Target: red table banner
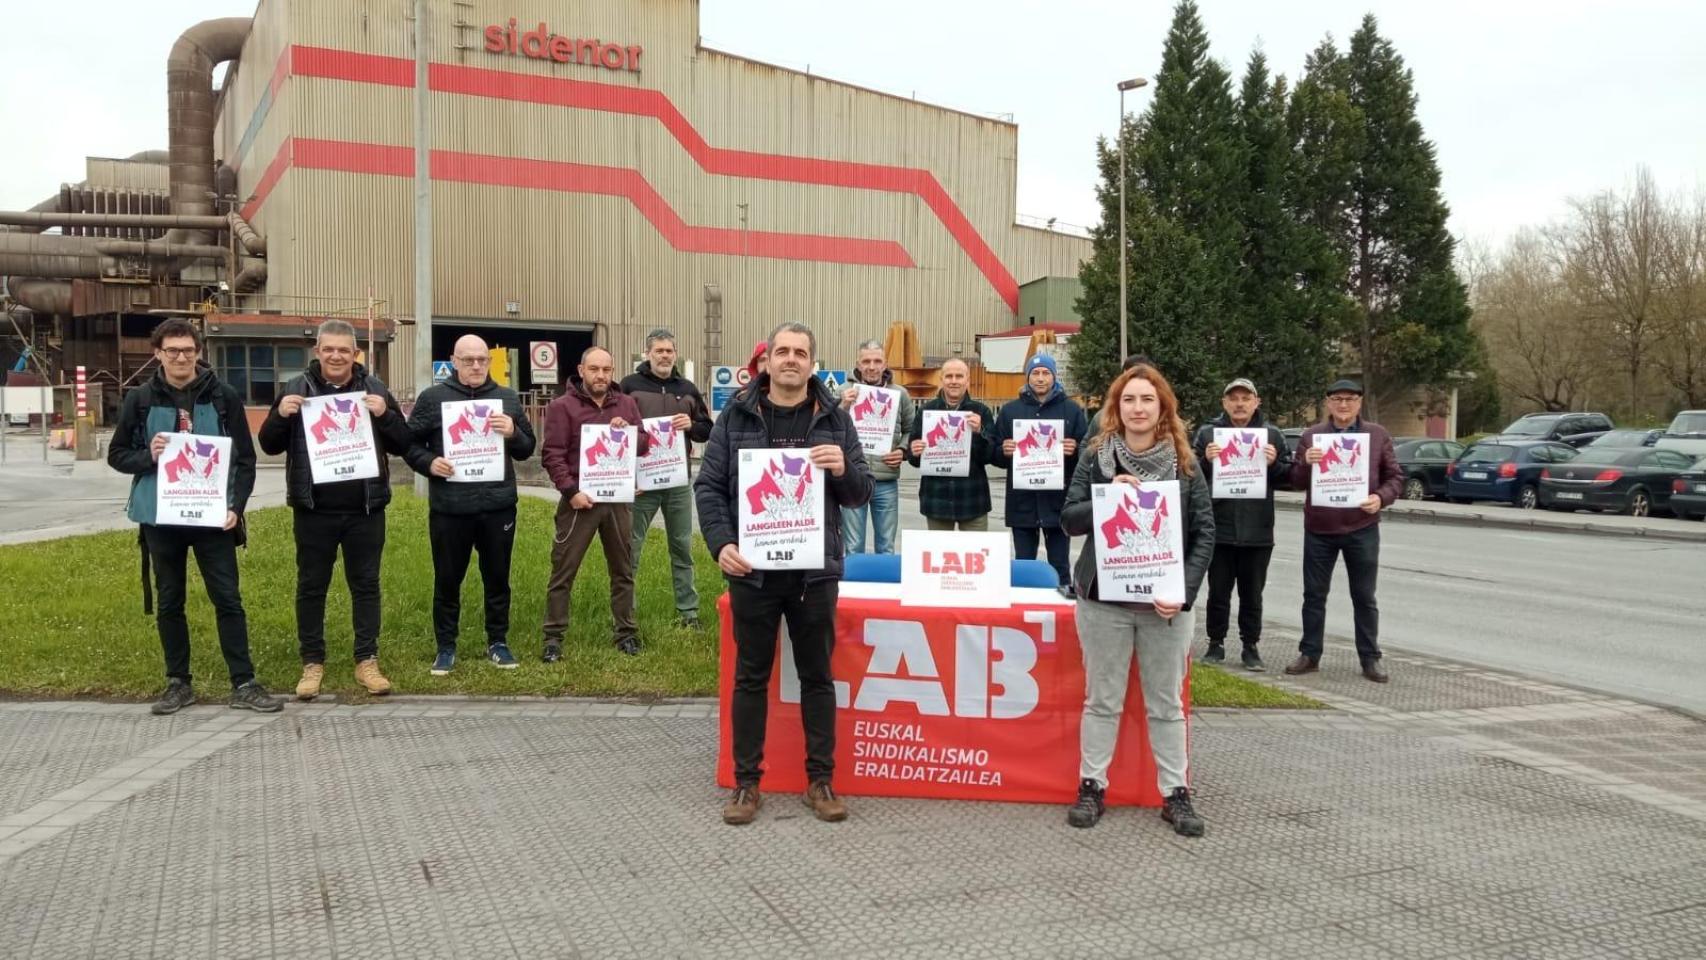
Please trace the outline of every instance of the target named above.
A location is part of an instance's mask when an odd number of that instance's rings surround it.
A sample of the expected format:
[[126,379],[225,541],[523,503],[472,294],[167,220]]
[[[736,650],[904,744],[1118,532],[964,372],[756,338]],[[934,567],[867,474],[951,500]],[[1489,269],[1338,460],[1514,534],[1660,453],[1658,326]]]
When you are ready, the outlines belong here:
[[[1072,604],[1053,591],[1015,588],[1015,604],[1005,610],[902,607],[895,584],[843,583],[832,662],[838,704],[835,787],[843,794],[1065,804],[1074,801],[1079,777],[1079,729],[1085,691],[1083,664]],[[784,637],[772,676],[762,790],[786,793],[804,792],[804,739],[792,652]],[[1109,804],[1160,806],[1161,800],[1147,737],[1145,712],[1135,660],[1106,799]],[[733,787],[730,708],[736,653],[726,593],[718,602],[721,627],[718,784]]]

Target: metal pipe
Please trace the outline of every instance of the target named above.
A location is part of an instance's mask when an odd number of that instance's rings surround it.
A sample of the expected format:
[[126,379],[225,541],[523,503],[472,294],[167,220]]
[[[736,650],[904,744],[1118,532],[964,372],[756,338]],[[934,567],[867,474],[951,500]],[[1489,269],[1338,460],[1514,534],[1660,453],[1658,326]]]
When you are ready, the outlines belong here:
[[0,233],[0,275],[70,279],[97,279],[102,276],[100,252],[94,248],[95,239],[26,233]]
[[213,215],[203,216],[157,215],[138,213],[77,213],[18,211],[0,211],[0,225],[31,226],[41,228],[56,226],[65,227],[145,227],[208,230],[224,230],[232,227],[227,217]]
[[[213,215],[215,102],[212,86],[212,71],[220,63],[238,58],[253,21],[249,18],[221,18],[202,22],[186,30],[174,45],[168,59],[167,69],[171,212],[181,215]],[[211,232],[172,230],[165,239],[173,243],[207,244],[212,240]]]
[[251,254],[262,255],[266,254],[266,240],[264,236],[258,233],[238,214],[234,212],[228,215],[228,221],[229,229],[243,247]]
[[239,294],[248,294],[264,289],[267,278],[267,263],[263,260],[248,260],[245,264],[232,283],[233,292]]
[[98,238],[93,240],[96,252],[109,257],[139,257],[151,259],[191,258],[196,259],[225,259],[229,254],[225,247],[213,245],[174,243],[163,241],[132,241]]
[[6,278],[6,290],[11,299],[35,313],[42,315],[70,315],[72,306],[72,287],[68,281],[34,278]]

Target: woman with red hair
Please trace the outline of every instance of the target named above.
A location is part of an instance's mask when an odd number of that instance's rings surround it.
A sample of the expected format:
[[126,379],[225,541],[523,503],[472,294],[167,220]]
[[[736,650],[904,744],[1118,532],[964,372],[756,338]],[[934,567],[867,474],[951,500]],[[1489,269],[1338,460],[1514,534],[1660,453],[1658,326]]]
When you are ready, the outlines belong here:
[[1213,505],[1207,481],[1197,464],[1170,385],[1156,368],[1141,362],[1121,374],[1109,388],[1095,434],[1078,460],[1061,515],[1062,527],[1070,537],[1092,533],[1092,488],[1097,485],[1177,480],[1182,503],[1185,594],[1182,603],[1154,599],[1140,604],[1101,599],[1097,589],[1097,537],[1088,536],[1075,570],[1077,626],[1086,674],[1086,697],[1081,726],[1081,777],[1077,801],[1068,813],[1070,826],[1093,827],[1101,816],[1133,655],[1137,657],[1153,758],[1164,803],[1161,815],[1180,836],[1201,836],[1205,823],[1192,806],[1188,781],[1188,743],[1182,696],[1194,626],[1192,601],[1211,562],[1215,542]]

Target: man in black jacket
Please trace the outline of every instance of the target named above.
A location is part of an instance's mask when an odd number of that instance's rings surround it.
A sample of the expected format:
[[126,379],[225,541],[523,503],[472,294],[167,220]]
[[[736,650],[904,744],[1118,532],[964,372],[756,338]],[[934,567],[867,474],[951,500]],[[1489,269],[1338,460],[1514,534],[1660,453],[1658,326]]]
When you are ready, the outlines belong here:
[[[644,418],[671,417],[674,430],[685,437],[684,448],[690,456],[692,443],[705,443],[714,425],[700,391],[691,381],[679,376],[674,334],[659,327],[646,336],[646,361],[619,383],[622,392],[634,398]],[[662,490],[637,491],[633,511],[633,565],[638,570],[648,531],[657,512],[662,509],[669,551],[678,624],[688,628],[697,628],[699,599],[695,584],[692,550],[692,493],[690,484]]]
[[[429,532],[434,570],[433,620],[438,652],[430,672],[434,676],[447,676],[454,667],[459,626],[461,591],[472,553],[477,550],[483,590],[488,659],[498,668],[511,669],[519,665],[507,645],[511,591],[510,572],[517,517],[516,462],[526,460],[535,450],[536,438],[515,391],[496,383],[489,375],[491,356],[486,342],[472,333],[457,340],[452,353],[455,376],[420,393],[407,423],[416,443],[432,456],[429,471]],[[501,478],[452,482],[456,470],[444,451],[444,403],[482,400],[497,406],[485,420],[491,431],[504,438],[504,464]]]
[[[236,547],[241,543],[243,514],[255,480],[255,454],[241,397],[206,367],[197,366],[203,344],[199,330],[185,319],[167,319],[156,327],[150,338],[160,368],[149,381],[126,394],[108,452],[109,467],[133,476],[126,515],[139,525],[143,545],[144,607],[149,608],[147,573],[151,563],[158,585],[157,629],[164,654],[168,686],[150,711],[156,715],[169,715],[194,702],[190,658],[190,638],[185,612],[188,554],[193,550],[208,596],[216,612],[217,630],[232,689],[230,706],[265,712],[279,712],[283,705],[254,680],[246,616],[240,594]],[[156,507],[158,461],[172,432],[230,437],[232,450],[227,469],[227,510],[221,528],[158,525]]]
[[1224,662],[1224,643],[1230,627],[1231,593],[1236,584],[1239,601],[1238,626],[1243,648],[1242,665],[1249,671],[1265,670],[1258,648],[1262,625],[1262,598],[1274,544],[1274,492],[1289,467],[1281,431],[1266,424],[1260,411],[1260,398],[1252,381],[1241,377],[1228,384],[1223,392],[1223,415],[1199,427],[1193,445],[1206,477],[1212,478],[1221,447],[1213,441],[1215,427],[1264,431],[1267,495],[1261,499],[1214,499],[1216,545],[1208,577],[1209,587],[1206,622],[1208,645],[1203,662]]
[[[852,420],[823,383],[812,375],[816,338],[803,323],[785,323],[770,336],[768,370],[721,413],[707,444],[694,492],[703,534],[728,583],[737,657],[731,711],[735,789],[722,814],[725,824],[750,824],[763,802],[759,791],[771,677],[780,623],[785,616],[800,686],[800,709],[806,740],[807,802],[821,821],[845,820],[847,807],[833,791],[836,704],[831,665],[839,579],[842,571],[841,508],[868,503],[874,486]],[[800,448],[826,485],[823,492],[824,566],[819,570],[756,571],[738,547],[739,454],[743,449]]]
[[[259,445],[268,455],[286,454],[287,503],[294,508],[294,532],[297,549],[296,617],[303,673],[295,692],[300,700],[312,700],[318,695],[323,678],[325,655],[324,619],[326,594],[340,545],[351,596],[356,680],[372,695],[386,695],[392,686],[379,670],[377,658],[381,619],[380,568],[386,532],[384,509],[391,497],[386,454],[402,456],[416,472],[428,472],[432,455],[414,443],[406,422],[384,384],[356,361],[356,330],[347,322],[329,318],[319,326],[313,360],[305,372],[284,384],[258,433]],[[302,408],[305,397],[361,392],[377,445],[378,473],[377,477],[314,484]]]

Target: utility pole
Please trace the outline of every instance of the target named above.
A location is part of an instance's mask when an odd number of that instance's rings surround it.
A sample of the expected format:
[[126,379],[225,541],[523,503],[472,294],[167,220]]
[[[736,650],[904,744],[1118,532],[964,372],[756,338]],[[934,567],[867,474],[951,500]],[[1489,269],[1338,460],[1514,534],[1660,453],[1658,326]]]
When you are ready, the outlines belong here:
[[[430,161],[431,145],[428,30],[429,0],[414,0],[414,150],[415,172],[414,197],[415,234],[414,316],[415,320],[415,398],[433,383],[433,322],[432,195]],[[416,474],[415,493],[423,498],[427,495],[427,478]]]

